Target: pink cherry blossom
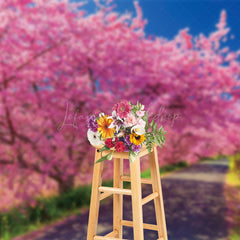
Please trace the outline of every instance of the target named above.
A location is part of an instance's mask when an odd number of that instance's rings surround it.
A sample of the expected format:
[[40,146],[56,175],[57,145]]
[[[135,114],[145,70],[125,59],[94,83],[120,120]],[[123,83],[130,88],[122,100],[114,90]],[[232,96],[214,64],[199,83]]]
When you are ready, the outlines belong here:
[[[160,165],[183,160],[194,162],[204,157],[220,154],[235,154],[240,148],[240,110],[239,105],[240,89],[235,87],[238,83],[240,68],[238,59],[240,52],[226,48],[227,42],[222,46],[222,40],[228,36],[230,30],[226,24],[226,12],[222,13],[216,29],[206,36],[202,34],[193,37],[187,29],[182,30],[172,39],[168,40],[159,36],[149,38],[145,33],[144,28],[146,21],[139,5],[135,2],[136,18],[129,14],[119,14],[113,8],[101,6],[96,13],[87,15],[79,4],[66,1],[51,0],[49,4],[44,1],[27,0],[21,1],[5,0],[0,2],[0,129],[0,188],[5,197],[0,196],[0,208],[31,200],[37,195],[46,194],[44,189],[49,188],[52,192],[65,191],[75,185],[91,183],[94,157],[94,150],[87,140],[87,120],[90,115],[102,112],[111,113],[111,107],[121,99],[126,99],[134,103],[141,102],[149,113],[149,120],[154,119],[167,130],[167,139],[165,147],[159,151]],[[131,110],[125,100],[114,107],[119,116],[125,118]],[[107,178],[112,178],[112,163],[108,161],[108,166],[103,174]],[[225,94],[230,94],[230,98],[226,100]]]

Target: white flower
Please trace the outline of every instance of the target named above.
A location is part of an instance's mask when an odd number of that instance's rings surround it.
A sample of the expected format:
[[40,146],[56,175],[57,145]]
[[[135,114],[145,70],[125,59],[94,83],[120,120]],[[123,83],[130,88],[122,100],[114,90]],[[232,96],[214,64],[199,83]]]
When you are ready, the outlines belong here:
[[115,109],[112,113],[112,117],[116,118],[117,116]]
[[100,113],[99,116],[99,117],[103,117],[105,114],[104,113]]
[[108,119],[112,119],[113,121],[109,126],[109,128],[114,128],[114,126],[117,132],[120,130],[121,126],[123,123],[122,119],[118,116],[116,115],[116,111],[113,111],[112,114],[112,116],[109,116]]
[[113,111],[112,114],[113,115],[106,118],[108,119],[112,119],[113,121],[109,126],[109,128],[113,128],[117,126],[115,125],[114,120],[117,119],[116,112],[117,111]]
[[110,128],[114,128],[115,126],[114,121],[107,127]]
[[100,133],[98,132],[94,132],[89,129],[88,128],[87,136],[89,141],[91,145],[96,146],[104,144],[102,143],[104,142],[100,140]]
[[137,135],[141,135],[145,134],[145,127],[141,125],[137,125],[133,127],[132,126],[131,132],[135,132]]
[[116,136],[119,137],[123,137],[125,133],[121,131],[119,133],[118,132]]

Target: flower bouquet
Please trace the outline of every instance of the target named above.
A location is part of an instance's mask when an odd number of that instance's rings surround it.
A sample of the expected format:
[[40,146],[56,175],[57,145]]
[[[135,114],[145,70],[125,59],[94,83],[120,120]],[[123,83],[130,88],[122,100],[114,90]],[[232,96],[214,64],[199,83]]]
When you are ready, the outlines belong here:
[[121,152],[129,152],[129,158],[132,163],[135,159],[144,144],[150,153],[151,153],[153,145],[156,143],[161,147],[165,140],[165,133],[162,126],[158,129],[156,124],[153,119],[149,125],[147,111],[144,111],[144,105],[140,104],[139,102],[135,105],[125,100],[123,100],[118,103],[114,105],[111,117],[100,112],[99,116],[92,115],[88,120],[88,130],[87,134],[89,142],[96,147],[101,145],[100,152],[110,150],[111,152],[100,159],[96,162],[100,162],[106,160],[111,160],[114,151]]

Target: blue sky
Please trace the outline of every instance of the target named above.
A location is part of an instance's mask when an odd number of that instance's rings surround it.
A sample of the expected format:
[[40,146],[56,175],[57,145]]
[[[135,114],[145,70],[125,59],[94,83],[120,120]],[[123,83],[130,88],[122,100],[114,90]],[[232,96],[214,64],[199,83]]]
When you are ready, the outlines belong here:
[[[179,30],[188,27],[191,34],[195,36],[201,33],[207,35],[215,30],[215,26],[219,19],[221,10],[225,9],[227,13],[227,23],[231,30],[229,36],[234,35],[234,39],[230,39],[224,45],[229,46],[231,50],[236,50],[240,49],[240,0],[138,0],[139,3],[143,11],[143,16],[148,22],[145,29],[146,35],[153,35],[171,39],[177,34]],[[114,10],[121,13],[123,13],[127,11],[135,14],[134,0],[115,0],[114,2],[117,6]],[[84,8],[85,8],[89,14],[97,10],[93,0],[88,0]],[[72,0],[75,1],[82,1],[80,0]]]

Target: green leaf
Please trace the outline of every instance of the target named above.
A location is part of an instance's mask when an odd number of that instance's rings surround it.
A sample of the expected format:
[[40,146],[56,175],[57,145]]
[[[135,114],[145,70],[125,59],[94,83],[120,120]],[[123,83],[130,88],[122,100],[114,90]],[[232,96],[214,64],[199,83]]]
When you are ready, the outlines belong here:
[[153,131],[156,132],[157,132],[157,124],[156,122],[153,126]]
[[145,128],[146,133],[147,132],[149,128],[148,120],[148,116],[146,111],[144,115],[142,118],[146,123]]
[[95,164],[106,160],[111,160],[112,158],[113,152],[110,153],[101,158],[97,161],[96,160]]
[[111,160],[113,155],[113,152],[110,152],[112,153],[105,155],[107,156],[107,160]]
[[151,128],[153,128],[154,122],[154,120],[152,120],[150,124]]
[[148,115],[146,111],[144,115],[142,118],[144,121],[148,122]]
[[147,145],[147,149],[149,154],[151,153],[153,147],[153,143],[151,142],[150,141]]
[[159,136],[155,136],[155,141],[160,147],[161,145],[161,139],[160,141]]
[[110,147],[109,149],[106,145],[102,147],[99,151],[100,152],[108,150],[110,150]]
[[153,132],[148,132],[146,135],[146,146],[149,153],[151,153],[152,148],[155,141],[155,138]]
[[163,129],[162,125],[158,130],[159,134],[162,134],[163,130]]
[[137,156],[137,153],[133,152],[134,151],[129,151],[129,159],[132,164],[135,160]]

